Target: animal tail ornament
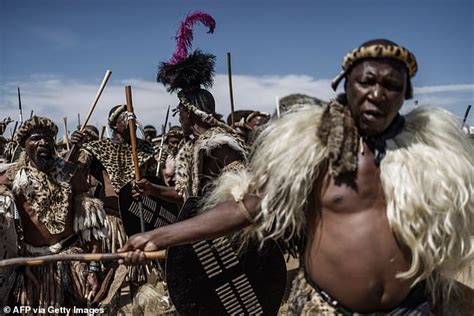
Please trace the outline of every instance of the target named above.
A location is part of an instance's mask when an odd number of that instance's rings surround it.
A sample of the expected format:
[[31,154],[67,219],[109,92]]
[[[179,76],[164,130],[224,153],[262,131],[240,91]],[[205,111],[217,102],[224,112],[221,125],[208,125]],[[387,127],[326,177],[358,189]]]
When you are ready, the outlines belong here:
[[213,33],[216,25],[215,20],[208,14],[204,12],[200,11],[196,11],[189,15],[182,21],[176,37],[176,48],[174,53],[172,57],[169,62],[170,64],[175,65],[185,60],[188,56],[188,50],[191,48],[193,39],[193,27],[197,22],[201,22],[204,25],[210,29],[207,33]]

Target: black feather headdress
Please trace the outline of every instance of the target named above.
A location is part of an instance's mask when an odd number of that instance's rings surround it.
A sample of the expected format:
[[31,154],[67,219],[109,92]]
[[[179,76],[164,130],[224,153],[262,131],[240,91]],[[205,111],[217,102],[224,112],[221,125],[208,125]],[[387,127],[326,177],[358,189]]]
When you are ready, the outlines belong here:
[[214,55],[197,50],[190,54],[188,52],[192,45],[193,33],[192,27],[195,23],[200,22],[209,28],[209,33],[213,33],[215,28],[215,21],[209,14],[197,11],[189,15],[182,21],[176,37],[177,45],[174,53],[170,61],[161,63],[159,69],[157,76],[157,81],[163,84],[167,87],[168,92],[175,92],[179,90],[198,89],[202,87],[209,88],[212,86],[213,82],[215,59]]
[[157,81],[165,85],[168,92],[174,92],[185,89],[197,89],[201,87],[208,88],[212,87],[213,81],[215,61],[215,56],[208,53],[204,53],[199,50],[196,50],[185,59],[179,63],[173,64],[165,62],[161,63],[157,77]]

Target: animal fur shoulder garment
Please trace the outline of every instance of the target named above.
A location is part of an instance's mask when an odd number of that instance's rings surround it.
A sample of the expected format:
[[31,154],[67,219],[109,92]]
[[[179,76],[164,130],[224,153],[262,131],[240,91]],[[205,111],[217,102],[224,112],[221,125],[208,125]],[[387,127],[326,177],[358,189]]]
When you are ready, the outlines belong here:
[[[88,165],[94,157],[101,163],[106,170],[110,178],[112,184],[116,192],[118,193],[122,187],[132,180],[134,175],[134,167],[132,157],[132,149],[131,145],[127,143],[123,144],[114,143],[111,139],[105,139],[103,140],[94,141],[84,144],[80,154],[79,161],[81,164]],[[138,138],[137,141],[137,158],[140,166],[142,166],[152,158],[154,157],[155,152],[151,144]]]
[[[391,228],[398,239],[410,248],[413,258],[410,269],[398,276],[407,278],[419,275],[414,283],[427,278],[429,290],[433,290],[441,273],[453,280],[452,276],[472,264],[474,249],[473,243],[474,229],[474,152],[473,145],[460,129],[460,122],[444,110],[428,107],[419,107],[405,116],[406,123],[401,133],[387,143],[386,155],[380,166],[380,175],[387,204],[387,215]],[[261,196],[261,210],[255,219],[258,224],[251,226],[248,232],[258,236],[262,242],[268,239],[283,239],[289,242],[294,239],[304,237],[305,217],[304,209],[318,174],[325,171],[328,164],[328,149],[317,136],[317,131],[324,109],[317,107],[309,107],[290,113],[270,124],[259,137],[250,161],[249,170],[226,174],[219,178],[212,193],[207,198],[205,210],[223,201],[240,199],[245,193],[252,192]]]
[[204,156],[210,156],[212,150],[222,146],[227,146],[241,155],[243,161],[247,160],[247,149],[244,142],[239,136],[228,131],[220,127],[212,127],[202,134],[198,136],[196,140],[189,140],[182,145],[178,153],[176,160],[176,190],[185,199],[190,196],[198,196],[201,189],[202,167]]

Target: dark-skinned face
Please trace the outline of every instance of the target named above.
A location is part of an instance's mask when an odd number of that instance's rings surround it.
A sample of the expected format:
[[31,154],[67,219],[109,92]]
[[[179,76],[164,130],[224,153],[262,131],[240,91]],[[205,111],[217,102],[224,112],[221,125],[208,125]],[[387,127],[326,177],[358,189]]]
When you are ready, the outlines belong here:
[[182,105],[181,104],[178,106],[179,114],[179,121],[184,133],[185,134],[189,135],[191,130],[192,124],[190,112]]
[[393,63],[387,61],[386,60],[365,60],[355,66],[349,74],[347,78],[346,88],[347,102],[350,108],[361,135],[367,136],[376,135],[386,130],[389,126],[402,106],[405,99],[405,94],[407,87],[407,73],[405,68]]
[[54,145],[55,147],[54,134],[50,130],[43,128],[34,129],[25,140],[25,150],[30,160],[38,170],[46,171],[50,169],[54,161],[52,158],[54,157]]
[[[115,126],[115,132],[121,135],[124,139],[129,140],[130,138],[130,132],[127,117],[127,112],[122,112],[117,119]],[[135,125],[135,129],[136,131],[136,127]]]
[[254,130],[260,126],[261,126],[267,123],[269,119],[268,117],[264,116],[257,116],[253,118],[247,124]]

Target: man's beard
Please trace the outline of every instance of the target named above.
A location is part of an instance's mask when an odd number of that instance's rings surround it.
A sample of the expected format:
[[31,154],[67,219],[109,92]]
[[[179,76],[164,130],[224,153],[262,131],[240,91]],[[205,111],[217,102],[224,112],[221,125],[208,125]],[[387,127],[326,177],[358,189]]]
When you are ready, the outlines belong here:
[[54,161],[54,159],[52,156],[46,157],[37,156],[35,160],[35,164],[38,169],[43,171],[47,171],[51,169],[53,165]]

